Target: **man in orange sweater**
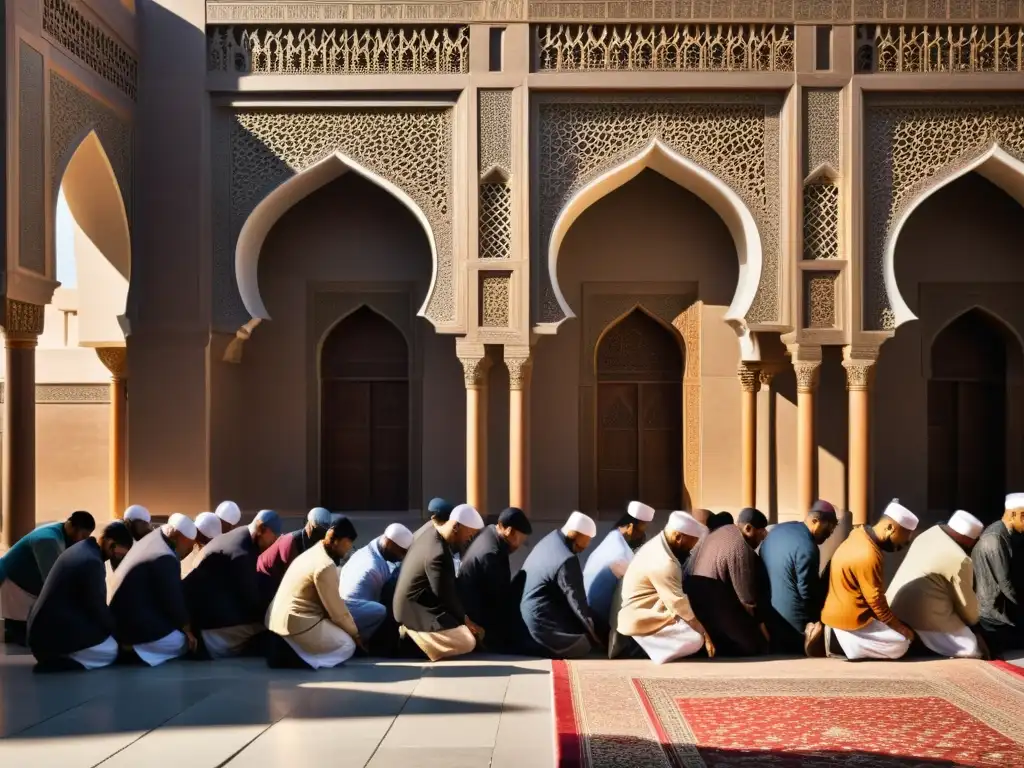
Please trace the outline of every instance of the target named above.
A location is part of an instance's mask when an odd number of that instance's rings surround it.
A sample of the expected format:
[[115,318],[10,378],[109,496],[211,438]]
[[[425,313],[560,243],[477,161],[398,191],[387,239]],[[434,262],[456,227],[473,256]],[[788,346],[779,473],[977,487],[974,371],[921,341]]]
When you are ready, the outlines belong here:
[[885,596],[883,569],[884,553],[899,551],[908,545],[912,534],[918,525],[918,518],[894,499],[887,507],[881,519],[875,525],[855,528],[834,554],[831,561],[828,594],[820,617],[824,628],[825,651],[829,656],[844,657],[851,660],[872,659],[896,660],[906,655],[915,632],[894,615]]

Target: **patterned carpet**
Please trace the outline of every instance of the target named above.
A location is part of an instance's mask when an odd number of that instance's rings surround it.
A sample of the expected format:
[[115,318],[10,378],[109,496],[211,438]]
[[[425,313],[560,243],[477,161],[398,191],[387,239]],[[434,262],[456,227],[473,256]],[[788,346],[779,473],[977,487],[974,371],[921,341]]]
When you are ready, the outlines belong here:
[[933,768],[939,766],[1024,767],[1024,672],[1008,664],[943,660],[856,664],[832,660],[793,659],[740,662],[689,662],[658,667],[648,662],[553,662],[554,706],[558,768],[834,768]]

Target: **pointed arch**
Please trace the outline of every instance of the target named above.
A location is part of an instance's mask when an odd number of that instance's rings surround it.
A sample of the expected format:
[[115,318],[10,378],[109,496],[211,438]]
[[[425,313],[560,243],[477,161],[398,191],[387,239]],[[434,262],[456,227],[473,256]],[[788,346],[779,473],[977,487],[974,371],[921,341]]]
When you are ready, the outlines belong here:
[[1003,336],[1005,341],[1013,342],[1007,346],[1012,346],[1014,354],[1024,358],[1024,340],[1015,328],[998,314],[990,309],[979,304],[973,304],[952,316],[933,333],[927,344],[928,356],[928,368],[926,375],[930,376],[933,369],[931,360],[937,345],[948,330],[973,312],[984,316],[998,333]]
[[596,376],[598,365],[598,356],[602,345],[607,335],[622,324],[625,320],[636,312],[642,313],[646,317],[658,325],[677,342],[685,369],[686,355],[691,351],[686,349],[686,343],[678,329],[644,307],[642,303],[636,302],[628,309],[617,316],[606,325],[600,332],[594,344],[592,364]]
[[548,272],[555,297],[562,311],[564,320],[575,316],[564,297],[558,279],[557,264],[562,242],[572,225],[586,209],[649,168],[697,195],[717,213],[727,226],[735,244],[739,263],[739,274],[736,291],[724,319],[740,334],[746,329],[745,317],[756,297],[762,270],[762,242],[755,218],[747,206],[731,188],[712,173],[655,139],[637,154],[624,160],[593,180],[573,195],[561,210],[553,226],[548,245]]
[[[404,359],[405,370],[399,375],[408,377],[408,361],[411,349],[409,341],[402,329],[388,317],[369,304],[363,303],[337,318],[323,333],[317,343],[316,354],[318,378],[324,378],[327,374],[324,369],[324,358],[331,351],[330,347],[337,344],[337,339],[343,339],[346,332],[346,326],[355,324],[364,330],[368,329],[379,334],[386,339],[386,345],[381,345],[378,351],[385,352],[390,351],[394,352],[393,358],[400,356]],[[381,356],[381,360],[387,360],[387,354]]]
[[901,231],[915,210],[937,191],[971,172],[976,172],[997,186],[1024,207],[1024,163],[994,143],[986,151],[962,167],[942,177],[924,189],[904,207],[890,228],[883,253],[883,275],[884,285],[894,317],[894,329],[907,322],[918,319],[908,306],[900,291],[895,272],[895,250]]
[[235,248],[235,270],[239,293],[247,311],[254,320],[261,321],[271,319],[261,296],[258,280],[258,265],[263,244],[270,231],[285,212],[318,189],[349,172],[355,172],[388,192],[397,199],[412,213],[423,229],[429,243],[432,260],[431,277],[427,294],[417,314],[423,317],[434,291],[437,277],[437,251],[436,240],[426,215],[407,193],[393,183],[338,151],[298,173],[274,189],[256,205],[241,228]]

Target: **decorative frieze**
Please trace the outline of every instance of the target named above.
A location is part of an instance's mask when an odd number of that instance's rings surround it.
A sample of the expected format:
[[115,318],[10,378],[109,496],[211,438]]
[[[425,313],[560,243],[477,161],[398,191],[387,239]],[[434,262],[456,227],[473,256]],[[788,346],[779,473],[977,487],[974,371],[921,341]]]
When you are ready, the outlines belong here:
[[[35,403],[73,404],[99,404],[110,403],[110,387],[106,384],[35,384]],[[0,381],[0,403],[4,402],[5,385]]]
[[71,0],[43,0],[43,32],[50,40],[114,86],[132,100],[136,99],[138,80],[138,62],[134,55],[117,40],[85,16]]
[[913,25],[901,24],[860,26],[857,33],[857,69],[863,73],[1019,73],[1024,70],[1024,27],[1017,25]]
[[18,262],[22,267],[43,275],[46,270],[46,230],[45,135],[44,112],[45,91],[44,78],[44,60],[42,54],[22,40],[19,45],[18,132],[18,204],[19,219]]

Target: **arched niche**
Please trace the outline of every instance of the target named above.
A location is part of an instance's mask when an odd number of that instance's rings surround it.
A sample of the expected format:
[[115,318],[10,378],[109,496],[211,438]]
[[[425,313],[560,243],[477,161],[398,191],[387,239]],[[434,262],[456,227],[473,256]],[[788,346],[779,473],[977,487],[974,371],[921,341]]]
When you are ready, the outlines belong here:
[[[565,299],[559,284],[557,268],[562,243],[571,226],[587,208],[649,168],[697,195],[719,215],[728,228],[735,244],[739,266],[737,288],[724,318],[743,339],[748,336],[745,317],[755,300],[761,277],[763,256],[761,238],[754,215],[736,193],[718,177],[655,139],[638,153],[624,160],[585,185],[571,197],[558,214],[551,232],[547,251],[549,276],[555,297],[564,316],[555,326],[575,315]],[[745,356],[753,351],[750,345],[740,344]]]

